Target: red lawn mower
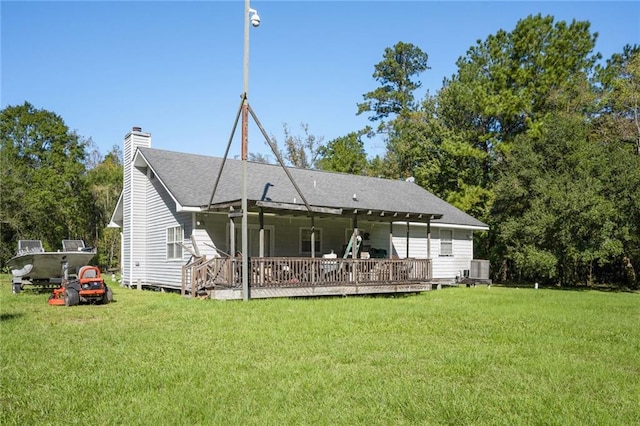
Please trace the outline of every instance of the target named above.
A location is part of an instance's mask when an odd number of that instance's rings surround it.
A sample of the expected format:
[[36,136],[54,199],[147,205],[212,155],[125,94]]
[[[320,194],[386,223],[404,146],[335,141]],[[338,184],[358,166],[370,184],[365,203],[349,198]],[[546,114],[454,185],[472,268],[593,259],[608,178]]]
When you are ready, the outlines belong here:
[[62,286],[54,290],[48,301],[49,305],[58,305],[73,306],[82,303],[92,303],[105,304],[110,303],[113,299],[113,295],[112,291],[105,283],[99,268],[94,266],[85,266],[80,269],[76,279],[72,280],[64,280]]

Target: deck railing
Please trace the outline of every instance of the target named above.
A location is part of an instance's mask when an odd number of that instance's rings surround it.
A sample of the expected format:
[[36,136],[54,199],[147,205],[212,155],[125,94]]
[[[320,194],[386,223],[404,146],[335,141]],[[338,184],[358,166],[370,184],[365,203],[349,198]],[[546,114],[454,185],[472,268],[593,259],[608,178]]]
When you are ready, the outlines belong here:
[[[402,259],[343,259],[273,257],[249,258],[249,283],[252,288],[274,288],[332,286],[354,286],[415,283],[428,281],[432,278],[431,260],[410,258]],[[221,258],[207,260],[199,259],[183,267],[182,291],[184,295],[188,290],[194,296],[199,289],[238,289],[242,287],[242,260],[238,258]]]

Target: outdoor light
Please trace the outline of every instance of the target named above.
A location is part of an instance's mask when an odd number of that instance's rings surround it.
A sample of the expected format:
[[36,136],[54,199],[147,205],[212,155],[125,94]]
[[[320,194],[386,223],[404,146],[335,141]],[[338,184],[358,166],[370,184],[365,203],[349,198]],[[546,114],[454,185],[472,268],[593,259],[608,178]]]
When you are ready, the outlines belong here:
[[260,18],[256,10],[254,9],[249,9],[250,16],[250,20],[253,27],[258,27],[260,24]]

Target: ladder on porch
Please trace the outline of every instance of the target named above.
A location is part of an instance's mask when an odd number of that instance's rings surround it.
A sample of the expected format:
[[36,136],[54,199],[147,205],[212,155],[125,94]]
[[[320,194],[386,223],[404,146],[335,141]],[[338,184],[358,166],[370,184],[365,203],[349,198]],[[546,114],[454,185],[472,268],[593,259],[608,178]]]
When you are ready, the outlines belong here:
[[[353,235],[349,240],[347,247],[343,256],[346,259],[352,251],[352,246],[354,238],[353,239]],[[355,252],[357,254],[359,250],[362,241],[362,237],[358,234],[355,238],[356,241]]]

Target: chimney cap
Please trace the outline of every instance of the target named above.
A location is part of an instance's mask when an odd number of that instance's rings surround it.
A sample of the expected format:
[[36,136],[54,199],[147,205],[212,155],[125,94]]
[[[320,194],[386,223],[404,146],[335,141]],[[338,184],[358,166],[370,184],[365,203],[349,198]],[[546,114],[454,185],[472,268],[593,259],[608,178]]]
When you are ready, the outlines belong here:
[[141,132],[142,130],[142,128],[137,126],[133,126],[135,127],[132,127],[132,131],[137,132]]

